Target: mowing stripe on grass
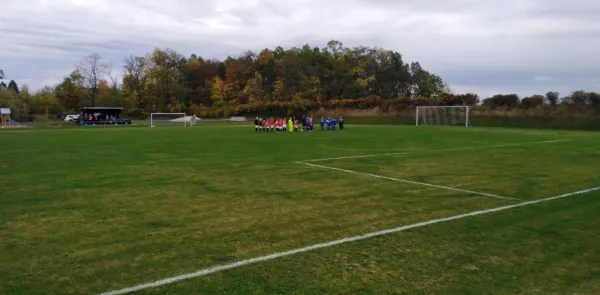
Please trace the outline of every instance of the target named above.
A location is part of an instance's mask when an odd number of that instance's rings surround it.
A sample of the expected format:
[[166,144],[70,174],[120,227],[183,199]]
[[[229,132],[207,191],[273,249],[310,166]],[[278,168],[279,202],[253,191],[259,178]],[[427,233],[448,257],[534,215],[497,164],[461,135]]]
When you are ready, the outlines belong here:
[[541,141],[533,142],[513,143],[493,145],[479,146],[468,147],[454,148],[434,150],[414,151],[391,153],[377,154],[350,156],[339,157],[327,158],[314,159],[301,161],[302,162],[314,162],[335,160],[346,159],[362,158],[384,156],[403,155],[408,154],[421,153],[438,152],[449,151],[468,150],[475,149],[492,148],[512,146],[518,146],[534,144],[552,143],[569,141],[572,139],[562,139],[564,140],[559,140]]
[[600,187],[593,188],[564,194],[557,196],[510,205],[484,210],[467,213],[444,218],[436,219],[379,231],[333,241],[313,245],[305,247],[254,258],[243,260],[229,264],[221,265],[186,274],[134,286],[118,290],[102,293],[99,295],[119,295],[162,286],[185,280],[204,276],[215,273],[248,265],[275,259],[300,253],[334,246],[346,243],[358,241],[408,230],[434,224],[461,219],[468,217],[486,214],[530,205],[554,200],[587,193],[590,192],[600,190]]
[[519,200],[515,198],[505,197],[487,193],[473,191],[438,185],[425,183],[396,178],[361,172],[350,170],[333,167],[319,165],[300,162],[296,162],[299,164],[305,165],[313,167],[332,170],[355,174],[362,175],[383,179],[412,184],[437,188],[468,193],[473,194],[490,197],[502,199]]

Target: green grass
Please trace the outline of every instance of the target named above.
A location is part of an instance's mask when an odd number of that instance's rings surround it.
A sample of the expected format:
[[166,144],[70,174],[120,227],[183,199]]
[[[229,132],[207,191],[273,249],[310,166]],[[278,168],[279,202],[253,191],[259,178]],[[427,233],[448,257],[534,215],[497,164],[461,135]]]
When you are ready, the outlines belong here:
[[[598,116],[578,117],[574,117],[567,114],[558,114],[545,116],[529,114],[516,115],[511,113],[501,114],[490,114],[472,113],[470,117],[472,124],[477,127],[493,127],[528,128],[574,130],[600,130],[600,119]],[[415,121],[414,112],[407,114],[396,115],[358,116],[345,116],[346,121],[356,124],[377,124],[400,125],[414,125]]]
[[[430,128],[379,126],[352,126],[344,133],[255,134],[251,126],[209,125],[190,128],[108,128],[102,129],[12,130],[0,133],[0,294],[91,294],[113,290],[241,260],[388,228],[563,194],[600,186],[600,134],[592,132],[466,128]],[[434,225],[272,260],[139,292],[138,294],[452,294],[592,294],[600,292],[600,199],[600,190],[573,197]],[[396,152],[408,154],[322,161],[314,164],[510,197],[520,200],[506,200],[306,166],[295,161]],[[561,142],[449,151],[434,150],[541,141],[571,139]]]

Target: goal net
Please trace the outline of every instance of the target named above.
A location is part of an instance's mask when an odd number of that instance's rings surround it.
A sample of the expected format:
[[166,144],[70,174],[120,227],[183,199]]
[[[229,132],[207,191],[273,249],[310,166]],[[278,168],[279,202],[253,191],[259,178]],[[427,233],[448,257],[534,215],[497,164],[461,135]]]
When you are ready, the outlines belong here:
[[471,126],[470,117],[470,106],[421,106],[416,108],[416,126],[462,126],[469,127]]
[[193,119],[189,117],[184,113],[150,113],[150,127],[184,127],[188,126],[192,123]]

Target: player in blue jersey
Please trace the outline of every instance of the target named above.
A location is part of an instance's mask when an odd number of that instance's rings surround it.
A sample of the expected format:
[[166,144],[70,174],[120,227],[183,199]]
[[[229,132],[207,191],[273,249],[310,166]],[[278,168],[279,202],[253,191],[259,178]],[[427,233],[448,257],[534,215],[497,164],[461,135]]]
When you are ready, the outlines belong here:
[[306,132],[310,131],[310,121],[308,116],[304,118],[304,131]]
[[324,126],[325,122],[324,117],[321,117],[320,119],[320,123],[321,131],[324,131]]

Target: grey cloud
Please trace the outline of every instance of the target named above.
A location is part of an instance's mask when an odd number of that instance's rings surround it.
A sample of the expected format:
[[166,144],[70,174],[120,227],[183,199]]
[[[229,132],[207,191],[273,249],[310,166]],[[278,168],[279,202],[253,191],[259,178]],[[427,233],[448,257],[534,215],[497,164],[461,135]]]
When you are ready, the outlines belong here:
[[[43,81],[59,80],[73,69],[73,65],[85,54],[98,52],[118,68],[127,55],[142,55],[156,47],[169,47],[188,55],[192,53],[211,58],[223,58],[229,55],[237,55],[248,49],[256,51],[280,45],[287,48],[306,44],[323,47],[329,39],[337,39],[349,46],[376,46],[399,51],[407,61],[419,61],[426,68],[440,75],[457,89],[487,93],[492,91],[515,92],[525,95],[548,88],[565,89],[561,92],[583,88],[594,89],[600,79],[600,58],[595,51],[600,45],[600,20],[594,15],[600,15],[600,2],[587,0],[561,1],[557,0],[501,1],[453,0],[355,0],[342,1],[292,0],[285,1],[265,0],[213,0],[205,1],[183,0],[116,0],[76,1],[36,0],[31,2],[19,0],[5,0],[0,15],[0,33],[9,41],[0,46],[0,66],[8,76],[29,83],[32,88],[40,87]],[[552,77],[553,81],[535,81],[536,76]]]

